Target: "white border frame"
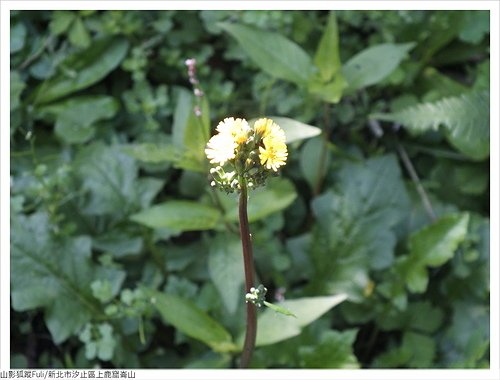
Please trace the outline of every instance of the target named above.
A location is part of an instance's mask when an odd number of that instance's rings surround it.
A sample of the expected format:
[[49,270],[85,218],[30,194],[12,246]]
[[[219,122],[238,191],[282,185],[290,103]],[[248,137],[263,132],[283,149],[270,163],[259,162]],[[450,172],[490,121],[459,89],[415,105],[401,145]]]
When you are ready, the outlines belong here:
[[2,80],[1,93],[0,162],[0,279],[1,283],[0,304],[0,370],[8,370],[10,366],[10,224],[10,136],[9,131],[10,119],[9,106],[10,86],[9,39],[11,10],[74,9],[92,9],[101,10],[112,9],[135,10],[162,9],[194,10],[203,9],[223,10],[230,9],[282,9],[287,10],[298,9],[313,10],[317,9],[410,10],[422,9],[435,10],[457,9],[462,10],[490,10],[490,52],[491,72],[490,165],[490,208],[491,212],[490,271],[490,369],[455,370],[450,369],[436,370],[315,370],[136,370],[137,379],[162,379],[169,378],[182,379],[205,378],[228,379],[255,379],[256,376],[275,379],[385,379],[451,379],[456,380],[487,379],[496,380],[500,379],[499,326],[499,234],[499,180],[500,156],[499,109],[499,46],[500,2],[494,0],[482,1],[331,1],[210,1],[29,1],[2,0],[0,4],[0,51],[1,63],[0,72]]

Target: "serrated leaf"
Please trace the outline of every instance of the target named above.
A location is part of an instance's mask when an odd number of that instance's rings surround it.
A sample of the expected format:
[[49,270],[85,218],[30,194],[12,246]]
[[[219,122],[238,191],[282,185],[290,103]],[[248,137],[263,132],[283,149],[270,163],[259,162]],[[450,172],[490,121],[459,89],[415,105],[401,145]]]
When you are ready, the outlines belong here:
[[85,88],[99,81],[108,75],[111,71],[115,69],[124,58],[128,49],[128,41],[120,37],[107,37],[96,41],[88,48],[84,50],[73,54],[67,57],[60,65],[61,69],[60,73],[39,85],[34,91],[33,100],[35,104],[42,104],[51,102],[69,94]]
[[[309,297],[283,301],[279,306],[292,311],[297,317],[292,319],[288,316],[277,313],[273,310],[267,309],[259,316],[258,321],[256,344],[257,347],[276,343],[300,334],[302,328],[310,324],[334,307],[347,299],[347,295],[341,294],[336,295],[317,297]],[[244,336],[244,332],[239,336],[238,343],[242,346]]]
[[214,228],[217,224],[221,215],[219,211],[214,207],[196,202],[190,201],[173,200],[159,204],[135,214],[131,216],[131,220],[152,228],[169,228],[180,231],[208,230]]
[[314,58],[314,62],[318,68],[322,79],[325,82],[330,81],[335,74],[340,70],[341,64],[339,50],[339,43],[338,28],[336,18],[334,11],[330,11],[327,25],[320,41]]
[[385,269],[393,263],[396,240],[395,228],[407,215],[409,201],[405,186],[402,180],[399,166],[394,156],[388,155],[370,159],[362,163],[346,163],[340,169],[335,191],[331,190],[313,200],[312,205],[314,214],[318,222],[313,231],[310,250],[315,272],[310,286],[316,291],[342,291],[348,293],[351,298],[360,300],[364,298],[364,290],[369,283],[369,269]]
[[414,42],[400,44],[388,43],[372,46],[358,53],[343,65],[342,70],[344,77],[348,84],[347,91],[352,92],[359,89],[376,84],[390,75],[399,65],[402,60],[406,57],[408,52],[415,46]]
[[[282,211],[292,204],[297,196],[294,186],[291,181],[283,178],[271,178],[264,187],[251,191],[249,195],[248,208],[248,216],[249,222],[254,222],[262,219],[276,212]],[[227,197],[222,201],[227,205],[226,209],[225,220],[231,222],[238,221],[238,205],[236,197]]]
[[308,81],[309,77],[312,72],[312,62],[310,57],[300,46],[277,33],[258,29],[247,25],[226,23],[225,22],[216,24],[233,36],[239,43],[243,49],[260,68],[272,76],[299,84],[304,84]]
[[244,299],[243,295],[244,271],[241,241],[233,235],[223,234],[219,234],[211,241],[208,262],[208,269],[211,278],[220,295],[221,300],[230,314],[234,314],[237,308],[239,302],[243,303]]
[[209,316],[190,301],[168,294],[155,291],[151,291],[151,297],[154,299],[153,304],[166,322],[172,325],[178,330],[185,334],[206,344],[216,351],[221,352],[226,352],[234,350],[235,348],[230,335],[225,328]]
[[475,160],[483,160],[489,156],[490,133],[489,104],[489,91],[466,93],[458,97],[448,97],[434,103],[425,103],[404,109],[392,114],[372,114],[371,118],[396,122],[401,124],[413,134],[419,134],[431,130],[437,130],[440,125],[444,126],[445,135],[450,143],[461,152]]
[[42,307],[45,311],[45,321],[55,343],[61,343],[71,335],[76,333],[93,317],[98,317],[102,314],[99,306],[92,297],[90,285],[96,279],[107,279],[110,283],[113,290],[118,290],[125,277],[125,273],[119,270],[94,266],[91,260],[91,242],[89,238],[82,236],[73,238],[67,237],[54,237],[50,230],[51,226],[47,214],[37,213],[29,217],[17,216],[11,220],[11,287],[12,307],[18,311],[24,311]]

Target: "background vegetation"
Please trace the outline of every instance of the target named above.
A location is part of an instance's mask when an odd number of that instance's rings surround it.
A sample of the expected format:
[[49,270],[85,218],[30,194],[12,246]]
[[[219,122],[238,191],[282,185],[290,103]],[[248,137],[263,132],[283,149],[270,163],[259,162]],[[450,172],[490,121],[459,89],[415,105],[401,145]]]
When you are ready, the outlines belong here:
[[[267,310],[260,313],[258,346],[253,367],[366,368],[489,367],[489,13],[485,11],[340,11],[335,14],[320,11],[25,11],[11,13],[11,366],[45,367],[233,368],[244,330],[243,273],[234,197],[211,191],[203,148],[213,127],[222,118],[274,116],[289,136],[289,161],[281,176],[250,196],[250,213],[258,277],[268,288],[271,303],[286,299],[285,306],[297,315],[297,320]],[[203,97],[193,97],[184,60],[195,57]],[[194,106],[200,107],[201,117],[194,116]]]

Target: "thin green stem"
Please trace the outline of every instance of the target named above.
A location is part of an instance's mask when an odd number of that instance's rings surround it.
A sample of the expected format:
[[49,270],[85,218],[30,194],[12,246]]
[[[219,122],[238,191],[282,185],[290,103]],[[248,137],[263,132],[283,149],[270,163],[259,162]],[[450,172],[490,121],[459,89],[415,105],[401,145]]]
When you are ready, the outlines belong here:
[[[246,293],[249,293],[251,288],[254,286],[254,268],[252,246],[247,211],[247,185],[244,179],[240,177],[241,192],[239,198],[239,211],[240,233],[242,243],[245,277],[245,287]],[[255,345],[257,328],[256,308],[255,304],[249,302],[246,304],[247,312],[246,334],[240,363],[240,368],[248,368],[252,357]]]

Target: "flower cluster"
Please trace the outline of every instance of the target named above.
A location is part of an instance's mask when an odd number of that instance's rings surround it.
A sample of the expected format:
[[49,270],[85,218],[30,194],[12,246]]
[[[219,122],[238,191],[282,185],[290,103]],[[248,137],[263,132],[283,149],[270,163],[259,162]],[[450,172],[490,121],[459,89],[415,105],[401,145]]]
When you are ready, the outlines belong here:
[[225,118],[216,128],[217,133],[208,141],[205,152],[211,164],[215,165],[210,172],[213,178],[212,186],[216,186],[227,192],[232,192],[241,188],[240,182],[244,181],[250,187],[256,187],[262,185],[270,174],[276,173],[286,162],[288,156],[285,133],[273,120],[265,118],[258,119],[252,127],[244,118]]
[[250,287],[250,293],[246,293],[245,298],[246,303],[250,302],[255,304],[256,306],[260,307],[264,304],[266,293],[267,295],[267,288],[266,288],[261,284],[256,288],[252,287],[251,289]]

